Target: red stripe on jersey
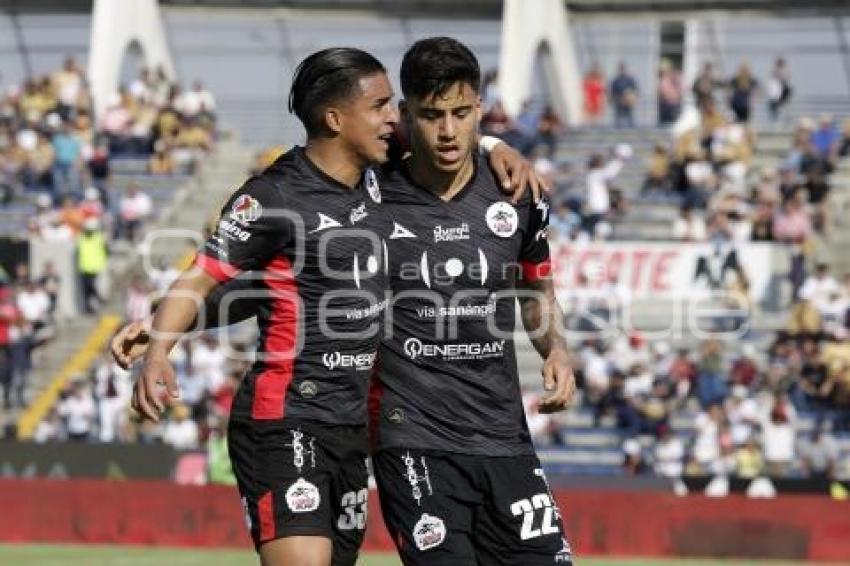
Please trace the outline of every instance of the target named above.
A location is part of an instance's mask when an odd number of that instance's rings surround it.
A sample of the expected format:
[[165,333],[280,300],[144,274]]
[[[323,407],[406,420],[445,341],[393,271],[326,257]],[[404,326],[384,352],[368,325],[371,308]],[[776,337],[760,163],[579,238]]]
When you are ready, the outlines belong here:
[[380,412],[382,399],[384,391],[382,383],[379,378],[380,370],[380,358],[377,359],[370,376],[369,391],[367,403],[368,411],[368,428],[370,452],[377,448],[380,422]]
[[522,268],[522,277],[526,282],[533,283],[544,278],[550,277],[552,268],[551,264],[551,260],[548,258],[538,263],[527,261],[521,261],[520,264]]
[[267,265],[263,280],[270,291],[272,303],[271,313],[266,328],[266,333],[261,353],[265,356],[264,369],[255,378],[252,408],[252,418],[260,420],[283,419],[285,408],[285,399],[287,390],[293,377],[297,338],[300,300],[297,291],[297,284],[289,260],[284,257],[278,257]]
[[211,276],[221,283],[226,282],[242,273],[240,269],[230,264],[207,255],[203,253],[197,253],[194,264],[199,267]]
[[274,539],[276,535],[275,528],[273,497],[273,493],[269,491],[259,498],[257,503],[260,529],[259,540],[263,542]]

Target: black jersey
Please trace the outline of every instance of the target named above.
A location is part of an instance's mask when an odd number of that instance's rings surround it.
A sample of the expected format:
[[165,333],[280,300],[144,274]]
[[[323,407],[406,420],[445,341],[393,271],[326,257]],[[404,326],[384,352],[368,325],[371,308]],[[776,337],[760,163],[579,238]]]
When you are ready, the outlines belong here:
[[243,381],[233,403],[232,418],[239,420],[274,421],[289,418],[316,420],[334,424],[364,424],[366,420],[366,400],[369,374],[375,361],[382,313],[387,304],[387,246],[383,238],[391,226],[380,208],[381,194],[372,171],[367,172],[361,185],[352,190],[325,174],[308,160],[302,148],[296,148],[283,155],[263,173],[248,180],[225,204],[217,227],[199,252],[195,263],[223,283],[235,277],[252,280],[249,287],[220,299],[222,306],[249,297],[258,317],[259,331],[256,361]]
[[533,452],[524,416],[513,341],[516,315],[515,285],[518,277],[532,279],[546,274],[549,267],[549,250],[546,238],[547,203],[536,205],[527,197],[515,206],[509,203],[483,158],[477,158],[475,176],[453,199],[447,202],[413,182],[402,167],[385,167],[380,174],[384,209],[393,219],[393,230],[389,237],[390,277],[393,299],[387,322],[389,333],[381,343],[379,368],[372,393],[372,424],[379,449],[392,446],[489,455],[512,455]]

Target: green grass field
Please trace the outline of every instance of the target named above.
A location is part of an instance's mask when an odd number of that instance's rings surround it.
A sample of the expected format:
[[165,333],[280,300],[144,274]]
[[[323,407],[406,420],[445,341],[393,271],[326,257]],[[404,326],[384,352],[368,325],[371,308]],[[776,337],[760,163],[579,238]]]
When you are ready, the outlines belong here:
[[[217,549],[207,550],[121,546],[28,545],[0,544],[0,564],[12,566],[145,566],[156,565],[179,566],[234,566],[258,564],[253,552]],[[577,560],[577,566],[708,566],[712,565],[733,566],[765,565],[780,566],[800,566],[803,562],[790,562],[743,560],[636,559],[616,558],[588,558]],[[400,561],[392,554],[369,554],[362,557],[359,564],[363,566],[400,566]]]

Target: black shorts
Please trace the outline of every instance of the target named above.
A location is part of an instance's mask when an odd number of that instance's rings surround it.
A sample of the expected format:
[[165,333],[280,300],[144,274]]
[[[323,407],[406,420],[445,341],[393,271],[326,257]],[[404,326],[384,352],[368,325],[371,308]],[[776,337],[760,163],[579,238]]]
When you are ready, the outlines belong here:
[[475,566],[480,565],[554,566],[571,564],[571,553],[557,506],[553,498],[538,458],[534,454],[505,457],[486,457],[417,450],[389,449],[375,454],[372,459],[384,519],[405,565]]
[[228,449],[255,548],[268,541],[289,536],[325,536],[333,541],[333,565],[354,565],[365,532],[368,494],[367,449],[366,426],[339,426],[301,421],[285,421],[278,423],[250,423],[231,421],[228,432]]

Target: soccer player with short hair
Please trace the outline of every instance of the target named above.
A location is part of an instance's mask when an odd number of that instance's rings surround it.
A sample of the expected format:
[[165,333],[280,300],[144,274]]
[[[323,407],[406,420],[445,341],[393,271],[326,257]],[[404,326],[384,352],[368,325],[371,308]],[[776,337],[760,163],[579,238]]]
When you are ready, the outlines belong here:
[[548,204],[524,198],[515,206],[505,199],[490,168],[474,149],[480,116],[480,72],[476,58],[466,46],[449,37],[419,40],[406,52],[401,66],[402,119],[410,136],[411,155],[400,164],[387,163],[379,176],[385,208],[393,218],[389,276],[394,299],[388,314],[391,331],[381,342],[371,404],[372,460],[384,517],[405,565],[532,565],[571,564],[571,556],[559,512],[533,447],[524,415],[513,341],[517,297],[530,339],[544,360],[544,385],[549,392],[540,409],[547,411],[563,409],[575,389],[566,343],[560,332],[563,317],[554,295],[546,233]]
[[[356,49],[338,48],[313,53],[296,68],[289,104],[308,132],[306,145],[288,151],[262,173],[249,179],[224,205],[217,228],[198,253],[193,269],[185,271],[169,290],[154,316],[150,344],[133,396],[133,407],[155,421],[163,408],[156,391],[161,382],[172,396],[179,394],[168,353],[198,314],[199,305],[216,287],[243,273],[260,299],[255,302],[260,330],[257,359],[241,384],[233,402],[228,433],[229,452],[256,548],[264,565],[305,564],[355,564],[365,525],[339,520],[348,516],[345,506],[359,510],[367,494],[366,390],[379,336],[368,328],[380,318],[382,305],[374,302],[386,292],[385,259],[379,239],[387,230],[387,217],[379,209],[380,195],[362,174],[368,164],[385,162],[398,116],[384,66],[370,54]],[[332,305],[342,313],[362,314],[322,319],[321,304],[333,293],[338,297]],[[327,339],[323,323],[353,338]]]

